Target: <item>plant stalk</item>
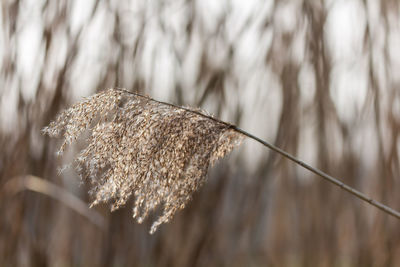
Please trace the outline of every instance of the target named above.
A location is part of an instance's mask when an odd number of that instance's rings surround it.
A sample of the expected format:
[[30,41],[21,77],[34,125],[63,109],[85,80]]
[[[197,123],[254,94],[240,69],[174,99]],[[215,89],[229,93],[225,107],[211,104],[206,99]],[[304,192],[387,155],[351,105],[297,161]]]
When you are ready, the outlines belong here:
[[232,129],[256,141],[296,163],[320,177],[337,186],[355,196],[360,199],[397,218],[400,219],[400,212],[393,209],[371,198],[365,194],[345,184],[339,180],[322,171],[311,166],[300,160],[294,156],[274,145],[257,137],[234,125],[223,121],[195,110],[165,102],[156,100],[146,96],[119,88],[116,89],[132,95],[145,98],[158,103],[191,112],[210,119],[215,121],[226,125]]

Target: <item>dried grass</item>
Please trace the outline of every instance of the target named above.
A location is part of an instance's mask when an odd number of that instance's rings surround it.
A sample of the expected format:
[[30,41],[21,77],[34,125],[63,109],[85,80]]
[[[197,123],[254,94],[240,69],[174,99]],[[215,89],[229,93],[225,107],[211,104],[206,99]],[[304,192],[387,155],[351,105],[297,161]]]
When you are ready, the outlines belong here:
[[400,212],[393,209],[375,200],[322,171],[307,164],[283,150],[235,126],[212,117],[202,111],[173,105],[121,89],[109,89],[74,105],[60,114],[55,121],[43,129],[43,133],[55,138],[64,132],[64,141],[58,153],[62,154],[67,146],[79,137],[84,131],[89,129],[90,135],[87,147],[81,151],[76,158],[76,167],[82,178],[90,180],[92,187],[90,192],[94,197],[91,206],[104,202],[112,202],[111,210],[115,210],[126,204],[133,194],[135,198],[133,216],[140,224],[154,210],[162,204],[164,213],[152,224],[150,233],[154,233],[159,225],[170,220],[178,210],[183,209],[205,180],[209,166],[232,150],[240,141],[243,135],[253,139],[353,195],[391,215],[400,219]]
[[115,210],[125,205],[132,195],[135,197],[133,216],[140,224],[157,206],[163,205],[163,213],[152,225],[150,233],[154,233],[160,224],[168,222],[177,211],[184,208],[194,193],[204,183],[209,166],[218,159],[224,157],[234,146],[238,145],[242,135],[236,131],[228,124],[212,118],[198,110],[173,106],[119,89],[109,89],[84,100],[59,114],[56,120],[42,130],[52,138],[64,133],[64,141],[58,153],[63,154],[66,147],[79,137],[88,128],[90,132],[87,146],[76,156],[76,166],[83,179],[88,179],[93,187],[90,192],[94,199],[91,206],[103,202],[112,203],[111,209]]

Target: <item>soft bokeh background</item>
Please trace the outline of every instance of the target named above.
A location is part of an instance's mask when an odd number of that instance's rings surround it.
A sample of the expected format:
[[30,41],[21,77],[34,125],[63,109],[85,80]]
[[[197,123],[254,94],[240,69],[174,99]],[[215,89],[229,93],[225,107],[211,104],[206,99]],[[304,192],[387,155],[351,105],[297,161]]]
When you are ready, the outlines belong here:
[[109,87],[122,87],[147,94],[157,99],[202,108],[274,144],[396,209],[400,209],[399,127],[400,123],[400,8],[397,0],[286,0],[252,0],[94,1],[1,0],[0,8],[0,266],[400,266],[400,222],[363,203],[249,139],[210,171],[208,181],[187,208],[152,236],[148,234],[151,219],[140,225],[133,220],[131,205],[111,214],[106,205],[87,210],[70,200],[77,197],[85,203],[89,202],[86,185],[82,185],[72,169],[58,175],[57,169],[69,160],[84,143],[79,141],[66,157],[59,159],[54,154],[60,142],[40,135],[40,130],[61,110],[82,98]]

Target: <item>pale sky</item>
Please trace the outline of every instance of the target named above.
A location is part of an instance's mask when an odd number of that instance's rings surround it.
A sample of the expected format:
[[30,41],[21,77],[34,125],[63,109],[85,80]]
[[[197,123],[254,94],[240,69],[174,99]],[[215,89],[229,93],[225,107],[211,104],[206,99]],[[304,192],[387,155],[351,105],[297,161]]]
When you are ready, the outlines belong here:
[[[232,0],[228,1],[202,0],[196,2],[196,8],[203,32],[213,33],[219,18],[226,13],[229,14],[226,27],[228,40],[236,43],[233,72],[237,74],[240,91],[227,96],[229,100],[227,106],[234,109],[238,102],[243,108],[245,119],[242,127],[271,141],[276,133],[275,127],[279,118],[281,93],[280,85],[271,69],[260,68],[271,45],[273,32],[268,30],[261,35],[259,29],[264,17],[273,16],[273,23],[280,32],[293,32],[299,24],[298,13],[300,1],[288,1],[272,14],[272,1],[253,0],[249,1]],[[359,116],[366,98],[367,90],[368,58],[363,51],[364,31],[368,16],[374,37],[376,64],[382,65],[384,37],[380,32],[378,0],[369,0],[369,4],[377,6],[366,13],[361,0],[328,1],[329,14],[325,30],[327,44],[332,57],[334,67],[332,72],[331,95],[341,119],[350,122]],[[145,37],[146,42],[139,65],[132,65],[146,81],[152,81],[151,92],[152,96],[159,99],[168,100],[173,93],[175,79],[181,79],[187,88],[192,88],[195,82],[203,47],[200,35],[193,34],[194,42],[190,42],[182,68],[179,67],[173,54],[173,46],[183,47],[187,46],[186,41],[182,40],[178,43],[170,36],[183,34],[181,25],[187,19],[183,1],[166,2],[169,7],[160,15],[171,31],[167,34],[161,30],[157,22],[158,16],[158,6],[156,1],[111,1],[110,9],[123,9],[126,15],[121,22],[125,32],[124,40],[128,43],[132,43],[139,32],[140,21],[137,16],[147,7],[145,16],[148,26]],[[20,75],[18,81],[1,80],[0,120],[2,127],[10,132],[17,126],[16,105],[19,82],[25,101],[34,97],[44,60],[42,37],[45,18],[40,15],[44,0],[23,0],[18,23],[18,38],[15,42],[16,46],[6,47],[8,42],[6,33],[0,31],[0,60],[4,59],[6,53],[12,52],[15,56],[17,70]],[[81,50],[74,70],[71,74],[72,101],[76,101],[82,97],[92,94],[97,80],[105,71],[102,59],[105,55],[115,57],[110,41],[113,22],[107,9],[102,7],[91,21],[90,16],[95,1],[91,0],[80,1],[74,0],[72,18],[69,25],[73,36],[82,26]],[[390,57],[392,65],[391,74],[395,77],[400,77],[396,72],[400,67],[400,56],[398,50],[400,43],[400,34],[397,20],[392,22],[397,30],[389,36]],[[58,47],[52,47],[54,57],[48,62],[55,71],[65,62],[67,49],[65,32],[60,32],[55,35],[60,39]],[[306,65],[302,69],[299,81],[301,85],[301,97],[306,102],[312,99],[315,89],[310,70]],[[216,39],[208,48],[212,53],[211,61],[215,68],[225,68],[228,51],[225,46]],[[304,45],[300,34],[299,40],[288,55],[300,63],[304,61]],[[248,153],[249,157],[257,157],[264,149],[256,145],[249,145]],[[45,74],[45,82],[51,85],[56,74],[50,72]],[[300,153],[309,161],[313,161],[314,155],[300,149]],[[250,18],[254,19],[239,37],[240,30]],[[312,135],[304,131],[304,142],[312,142]],[[260,125],[259,121],[265,121],[265,114],[268,114],[269,125]],[[188,92],[186,102],[190,104],[194,92]],[[229,121],[231,115],[228,110],[221,116]],[[127,81],[134,78],[127,75]],[[310,150],[308,144],[304,149]]]

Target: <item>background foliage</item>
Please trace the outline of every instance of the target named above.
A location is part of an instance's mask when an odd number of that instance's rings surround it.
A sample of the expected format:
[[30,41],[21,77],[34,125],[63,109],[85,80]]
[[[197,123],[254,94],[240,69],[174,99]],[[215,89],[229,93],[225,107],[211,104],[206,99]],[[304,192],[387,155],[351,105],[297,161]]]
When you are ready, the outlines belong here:
[[[245,266],[400,266],[400,231],[399,222],[372,208],[251,141],[247,142],[210,172],[208,181],[188,207],[152,236],[147,233],[152,219],[139,226],[132,218],[130,207],[110,213],[105,206],[96,208],[95,213],[104,217],[106,227],[102,229],[91,220],[70,208],[60,199],[50,197],[53,187],[43,186],[43,194],[29,190],[11,191],[8,186],[28,173],[58,186],[89,203],[86,185],[80,186],[75,172],[68,170],[58,177],[57,168],[70,159],[70,155],[58,160],[54,154],[60,142],[40,135],[40,130],[61,110],[96,91],[117,86],[147,94],[157,99],[202,108],[263,138],[396,209],[400,210],[399,159],[400,94],[398,89],[400,56],[399,5],[396,0],[283,1],[206,1],[202,0],[162,1],[55,1],[5,0],[0,3],[1,12],[0,59],[0,200],[0,265],[11,266],[206,266],[210,265]],[[76,148],[69,151],[71,155],[83,144],[78,142]]]

